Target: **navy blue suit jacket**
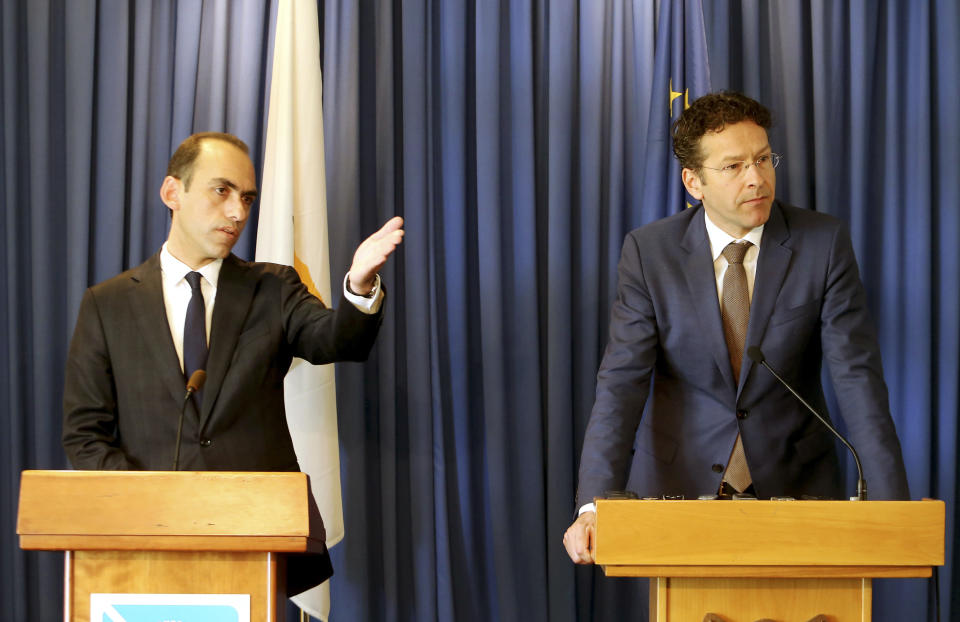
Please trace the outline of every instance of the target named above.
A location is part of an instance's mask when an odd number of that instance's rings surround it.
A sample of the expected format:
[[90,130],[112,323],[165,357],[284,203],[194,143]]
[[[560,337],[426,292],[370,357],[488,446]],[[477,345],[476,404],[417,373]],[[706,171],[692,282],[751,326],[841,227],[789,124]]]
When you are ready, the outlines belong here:
[[[625,240],[618,269],[618,293],[612,312],[609,340],[598,375],[596,399],[585,436],[577,497],[578,507],[612,490],[630,490],[642,496],[715,494],[739,429],[757,493],[761,498],[783,495],[846,498],[855,492],[842,487],[834,436],[767,372],[744,355],[740,382],[734,381],[724,338],[713,266],[702,205],[632,231]],[[877,340],[866,310],[865,296],[849,236],[836,218],[774,202],[760,245],[746,344],[760,346],[769,364],[825,415],[820,365],[826,361],[850,440],[860,453],[871,499],[905,499],[909,497],[901,450],[890,414]]]

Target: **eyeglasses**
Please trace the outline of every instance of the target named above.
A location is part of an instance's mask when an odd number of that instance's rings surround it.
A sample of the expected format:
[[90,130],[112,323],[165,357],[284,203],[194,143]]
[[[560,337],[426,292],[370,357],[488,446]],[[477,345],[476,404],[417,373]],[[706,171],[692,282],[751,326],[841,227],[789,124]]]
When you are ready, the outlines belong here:
[[780,162],[782,158],[781,154],[771,153],[759,157],[753,162],[734,162],[720,168],[701,166],[701,168],[717,171],[727,180],[733,180],[743,175],[750,167],[755,165],[760,172],[768,172],[776,168]]

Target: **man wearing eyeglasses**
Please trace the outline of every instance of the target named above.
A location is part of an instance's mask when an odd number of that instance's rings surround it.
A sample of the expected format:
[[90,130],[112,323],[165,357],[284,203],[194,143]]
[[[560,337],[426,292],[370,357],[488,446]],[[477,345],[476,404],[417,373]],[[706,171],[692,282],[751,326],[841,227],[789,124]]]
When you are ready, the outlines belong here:
[[860,454],[872,499],[907,499],[909,495],[901,449],[890,413],[877,342],[866,308],[865,295],[849,236],[841,222],[827,215],[775,201],[776,168],[781,158],[769,145],[770,112],[758,102],[738,93],[713,93],[696,100],[673,125],[674,152],[682,167],[682,182],[699,205],[631,232],[625,240],[618,270],[618,292],[611,314],[610,337],[598,375],[596,398],[584,439],[577,496],[578,517],[563,538],[568,554],[577,564],[594,561],[595,499],[613,491],[629,491],[641,497],[676,496],[846,498],[833,435],[771,375],[746,356],[747,348],[758,345],[769,364],[823,415],[827,412],[821,380],[821,363],[826,362],[848,434]]

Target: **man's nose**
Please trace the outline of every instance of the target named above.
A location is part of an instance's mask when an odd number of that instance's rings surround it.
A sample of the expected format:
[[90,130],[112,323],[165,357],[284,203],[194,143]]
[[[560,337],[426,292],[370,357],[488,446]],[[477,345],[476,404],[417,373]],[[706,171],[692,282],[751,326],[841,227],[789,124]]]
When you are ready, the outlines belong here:
[[756,163],[752,163],[746,168],[745,175],[745,181],[750,185],[754,186],[763,184],[766,181],[761,172],[759,167]]
[[226,217],[234,222],[239,223],[244,222],[248,216],[249,213],[249,209],[244,200],[244,198],[237,193],[234,193],[226,203],[225,208],[225,213]]

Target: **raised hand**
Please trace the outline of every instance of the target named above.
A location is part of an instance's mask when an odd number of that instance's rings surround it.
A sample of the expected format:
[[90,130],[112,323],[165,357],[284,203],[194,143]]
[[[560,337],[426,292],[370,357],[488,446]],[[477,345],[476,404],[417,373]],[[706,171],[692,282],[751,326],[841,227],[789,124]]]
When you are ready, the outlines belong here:
[[358,247],[355,252],[349,274],[349,285],[352,292],[361,295],[366,295],[371,291],[376,282],[375,278],[379,270],[403,239],[404,234],[402,217],[396,216],[389,220],[382,228],[362,242]]

